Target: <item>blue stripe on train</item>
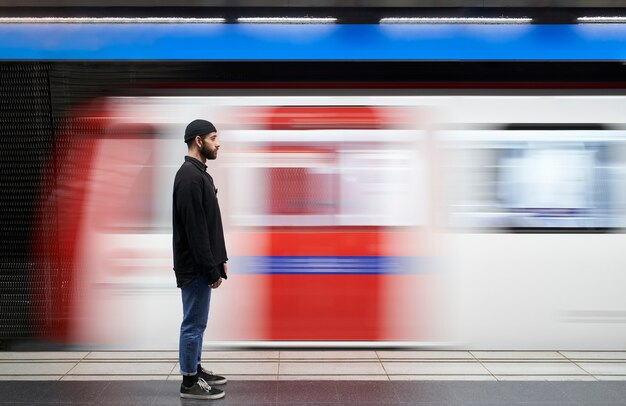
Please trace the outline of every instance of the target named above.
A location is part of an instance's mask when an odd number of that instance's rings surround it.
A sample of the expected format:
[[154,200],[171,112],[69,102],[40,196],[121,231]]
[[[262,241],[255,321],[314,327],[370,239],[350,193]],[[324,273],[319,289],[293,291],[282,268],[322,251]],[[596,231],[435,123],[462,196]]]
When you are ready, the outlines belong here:
[[233,258],[229,262],[229,269],[236,273],[249,274],[394,274],[429,273],[434,271],[434,263],[433,258],[427,257],[372,256],[271,256],[267,257],[261,256],[242,256]]

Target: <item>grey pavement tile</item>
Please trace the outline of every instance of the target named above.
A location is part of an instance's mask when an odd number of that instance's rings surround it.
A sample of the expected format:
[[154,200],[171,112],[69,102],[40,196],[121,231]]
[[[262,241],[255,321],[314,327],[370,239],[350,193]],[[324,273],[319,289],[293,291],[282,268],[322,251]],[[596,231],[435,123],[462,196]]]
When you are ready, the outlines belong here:
[[275,403],[277,398],[277,381],[230,381],[225,385],[217,386],[217,387],[226,391],[228,397],[231,402],[244,404],[255,403]]
[[569,402],[571,401],[559,387],[562,383],[550,382],[519,382],[508,381],[506,382],[497,382],[504,390],[505,396],[503,400],[510,402],[523,402],[527,403],[536,402]]
[[[244,403],[236,402],[231,402],[228,397],[228,393],[224,398],[218,400],[210,401],[199,401],[202,403],[193,403],[190,405],[184,401],[180,402],[180,406],[190,406],[201,405],[208,406],[206,405],[227,406],[276,406],[276,403],[266,403],[248,402]],[[165,404],[168,406],[172,406],[171,402],[170,404]],[[161,406],[160,404],[157,406]]]
[[451,383],[455,398],[465,404],[498,404],[507,405],[517,403],[549,403],[553,404],[558,403],[575,403],[575,401],[569,398],[560,390],[558,385],[550,382],[454,382]]
[[[90,402],[84,403],[77,403],[73,402],[69,403],[60,403],[40,402],[37,402],[33,403],[29,403],[28,406],[47,406],[56,405],[54,406],[61,405],[84,406],[90,406],[94,404]],[[0,405],[4,406],[8,404],[0,402]]]
[[433,402],[406,402],[400,403],[400,405],[405,406],[464,406],[464,404],[455,400],[449,400],[451,401]]
[[[185,406],[206,405],[213,404],[213,401],[186,399],[180,398],[180,386],[182,381],[167,381],[161,385],[152,405],[163,406],[177,405]],[[216,402],[226,400],[224,399],[214,401]]]
[[587,402],[582,402],[576,403],[576,406],[626,406],[626,401],[622,401],[624,402],[614,403],[607,403]]
[[558,388],[563,392],[564,392],[568,399],[574,401],[581,403],[617,403],[621,402],[626,403],[626,399],[623,393],[619,393],[619,390],[614,390],[614,385],[610,382],[563,382],[558,384]]
[[615,404],[626,405],[626,382],[621,381],[619,382],[601,382],[607,389],[613,393],[617,394],[617,399],[620,399],[616,401],[615,400]]
[[619,393],[624,395],[624,398],[626,398],[626,382],[621,381],[619,382],[607,382],[605,383],[607,387],[611,390],[616,391]]
[[[458,403],[424,402],[399,402],[395,403],[385,402],[363,402],[358,404],[361,406],[463,406]],[[276,406],[339,406],[344,405],[341,403],[278,403],[277,402]]]
[[367,406],[502,406],[579,406],[583,405],[606,406],[626,406],[626,382],[443,382],[439,381],[395,382],[373,382],[351,381],[331,382],[309,381],[287,382],[253,381],[231,381],[226,385],[218,386],[226,391],[226,398],[214,401],[198,401],[179,399],[179,381],[85,382],[30,382],[8,382],[0,382],[0,404],[34,404],[47,405],[63,403],[109,405],[154,405],[158,406],[173,405],[188,406],[214,404],[221,406],[269,406],[273,405],[314,406],[360,405]]
[[245,403],[239,402],[234,402],[230,399],[228,391],[225,397],[217,400],[203,400],[183,399],[179,397],[166,399],[164,398],[157,398],[151,406],[208,406],[212,405],[219,406],[276,406],[276,403],[246,402]]
[[8,403],[26,403],[30,404],[41,400],[45,392],[55,385],[56,381],[39,381],[35,382],[21,381],[1,381],[0,386],[1,402]]
[[[344,405],[343,403],[313,402],[294,403],[288,402],[284,402],[282,403],[277,403],[276,406],[340,406]],[[358,404],[360,406],[429,406],[431,405],[421,404],[397,403],[383,402],[363,402]]]
[[134,381],[130,382],[118,381],[113,381],[108,384],[101,394],[96,403],[98,405],[116,405],[120,406],[131,405],[150,405],[157,396],[163,386],[167,384],[167,381]]
[[336,382],[332,381],[317,382],[313,381],[277,381],[277,403],[310,403],[314,402],[327,403],[337,403],[338,401]]
[[166,403],[159,403],[157,399],[153,405],[164,406],[172,406],[176,405],[185,406],[196,406],[216,404],[217,405],[221,403],[222,399],[213,401],[199,400],[187,399],[178,398],[177,400],[171,400]]
[[41,401],[48,403],[93,403],[97,401],[102,393],[109,384],[109,382],[99,382],[92,381],[88,382],[57,382],[46,391],[42,397]]
[[[205,400],[183,399],[179,397],[175,399],[171,399],[167,401],[159,399],[155,400],[155,403],[151,404],[154,406],[208,406],[212,405],[221,406],[244,406],[240,404],[233,404],[228,402],[228,396],[217,400]],[[248,406],[269,406],[274,404],[254,404],[245,405]]]
[[344,381],[336,383],[338,399],[340,404],[351,404],[356,403],[361,404],[374,401],[379,402],[383,402],[396,403],[400,401],[389,381]]
[[506,392],[506,388],[498,382],[451,382],[450,386],[455,398],[464,403],[505,403],[508,399],[508,395]]
[[412,403],[419,402],[453,402],[457,401],[452,390],[452,383],[448,382],[434,381],[392,381],[388,383],[392,389],[396,394],[400,402],[408,402]]
[[259,405],[275,405],[277,393],[277,382],[273,381],[230,381],[225,385],[220,385],[216,387],[226,392],[225,398],[213,401],[197,401],[185,399],[181,399],[179,395],[180,381],[166,381],[162,386],[152,406],[171,405],[190,405],[201,404],[205,405],[214,403],[223,406],[227,406],[244,405],[248,406]]
[[581,406],[575,402],[503,402],[464,402],[462,406]]

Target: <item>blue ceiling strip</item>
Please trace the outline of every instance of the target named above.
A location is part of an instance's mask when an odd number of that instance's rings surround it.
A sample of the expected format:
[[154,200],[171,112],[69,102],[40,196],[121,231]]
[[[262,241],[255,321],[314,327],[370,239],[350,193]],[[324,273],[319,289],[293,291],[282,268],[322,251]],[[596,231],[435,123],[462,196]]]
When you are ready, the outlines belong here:
[[0,29],[0,60],[159,60],[268,61],[288,60],[295,61],[473,61],[482,60],[505,61],[519,60],[530,61],[626,61],[626,24],[517,25],[435,24],[364,24],[358,25],[324,24],[306,25],[284,24],[1,24]]

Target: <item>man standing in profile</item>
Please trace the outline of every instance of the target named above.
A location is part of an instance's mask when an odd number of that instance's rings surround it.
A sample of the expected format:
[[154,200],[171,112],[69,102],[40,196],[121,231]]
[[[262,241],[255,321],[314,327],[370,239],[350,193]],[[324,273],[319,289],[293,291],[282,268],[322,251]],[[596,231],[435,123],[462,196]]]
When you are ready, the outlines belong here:
[[182,398],[203,399],[218,399],[225,396],[225,392],[212,386],[226,383],[227,379],[202,368],[201,363],[203,336],[207,323],[211,293],[212,289],[218,288],[227,276],[227,258],[220,210],[212,177],[206,171],[206,160],[216,160],[220,146],[216,128],[209,121],[197,119],[193,121],[186,127],[184,140],[188,147],[188,153],[175,178],[173,192],[173,257],[177,286],[181,288],[183,308],[183,319],[180,330],[179,352],[180,372],[184,378],[179,392]]

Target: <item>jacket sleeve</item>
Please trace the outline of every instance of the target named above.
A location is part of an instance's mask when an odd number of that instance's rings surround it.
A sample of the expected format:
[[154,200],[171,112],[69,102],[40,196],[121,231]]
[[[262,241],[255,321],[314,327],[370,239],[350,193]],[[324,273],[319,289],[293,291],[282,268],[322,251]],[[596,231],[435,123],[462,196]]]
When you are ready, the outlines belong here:
[[190,179],[181,183],[178,195],[178,200],[177,205],[180,217],[184,224],[184,227],[194,262],[201,272],[209,275],[210,283],[213,283],[219,279],[220,275],[214,260],[210,245],[209,232],[205,213],[203,205],[203,187],[202,182],[194,179]]

